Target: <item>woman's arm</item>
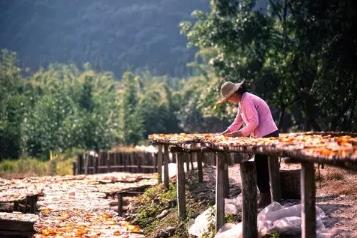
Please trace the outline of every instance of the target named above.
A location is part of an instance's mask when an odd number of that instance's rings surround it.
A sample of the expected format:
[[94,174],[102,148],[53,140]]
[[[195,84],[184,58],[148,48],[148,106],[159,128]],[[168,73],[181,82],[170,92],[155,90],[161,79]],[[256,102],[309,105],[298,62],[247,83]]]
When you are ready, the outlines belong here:
[[259,123],[259,116],[254,104],[253,101],[248,98],[242,102],[242,108],[244,108],[244,110],[247,122],[245,126],[240,130],[241,135],[244,136],[248,136],[258,127]]
[[221,133],[224,135],[229,135],[230,133],[238,131],[242,126],[243,122],[241,115],[240,110],[238,110],[237,114],[234,120],[230,126],[223,132]]

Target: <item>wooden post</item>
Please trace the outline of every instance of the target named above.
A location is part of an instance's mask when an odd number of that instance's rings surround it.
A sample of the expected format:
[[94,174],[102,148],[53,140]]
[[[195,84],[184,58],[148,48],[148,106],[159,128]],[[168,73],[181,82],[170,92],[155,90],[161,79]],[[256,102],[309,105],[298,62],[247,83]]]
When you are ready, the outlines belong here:
[[162,170],[163,154],[163,147],[160,143],[158,146],[157,160],[158,174],[158,182],[161,183],[163,182],[162,175]]
[[99,173],[98,172],[98,170],[99,158],[94,155],[92,158],[93,158],[93,169],[94,167],[93,172],[95,174]]
[[228,159],[229,154],[227,153],[222,153],[222,158],[224,161],[223,179],[224,179],[224,197],[227,198],[228,198],[229,194],[229,169],[228,165],[229,157]]
[[178,152],[180,153],[175,153],[176,155],[177,174],[176,178],[177,182],[177,190],[178,210],[178,215],[181,220],[184,220],[186,216],[186,209],[185,190],[185,176],[183,160],[184,159],[183,154],[184,153]]
[[169,187],[169,176],[168,172],[169,174],[168,168],[169,154],[169,150],[168,145],[164,145],[164,149],[163,164],[164,168],[163,177],[164,186],[167,190]]
[[111,166],[111,160],[113,156],[114,158],[115,153],[114,155],[115,152],[111,153],[108,153],[108,155],[106,161],[107,165],[106,163],[107,167],[107,172],[110,172]]
[[224,162],[225,164],[224,158],[221,153],[216,153],[216,194],[215,198],[216,202],[216,225],[215,223],[216,232],[224,225],[225,221],[225,213],[224,192]]
[[121,216],[122,216],[123,212],[123,197],[121,193],[119,193],[121,192],[117,193],[118,199],[118,215]]
[[186,153],[184,154],[186,166],[187,175],[189,171],[190,170],[189,165],[189,158],[190,154],[188,153]]
[[137,171],[138,173],[142,173],[143,171],[141,169],[141,165],[142,161],[141,163],[142,159],[140,158],[144,157],[144,153],[143,152],[139,152],[135,155],[137,155]]
[[257,196],[256,179],[256,175],[254,163],[250,161],[246,161],[241,163],[240,162],[240,167],[242,186],[242,198],[243,202],[242,207],[243,212],[242,216],[243,228],[243,238],[257,237],[258,233],[257,228]]
[[306,163],[302,163],[301,176],[301,199],[302,207],[301,212],[302,224],[301,222],[302,228],[302,238],[316,238],[316,217],[315,196],[316,192],[315,181],[315,177],[314,164],[305,162]]
[[72,171],[73,175],[76,175],[77,168],[76,167],[76,162],[73,162],[72,165]]
[[281,199],[281,185],[280,181],[279,164],[278,157],[274,156],[269,156],[268,159],[269,175],[270,183],[271,201],[275,201],[279,202]]
[[203,173],[202,166],[203,152],[198,152],[197,155],[197,164],[198,182],[201,183],[203,182]]
[[196,153],[194,151],[193,153],[189,153],[189,155],[191,166],[191,170],[194,170],[194,164],[193,164],[195,157]]
[[85,167],[85,174],[88,174],[89,160],[89,156],[86,154],[83,155]]
[[82,155],[79,154],[77,157],[77,161],[76,174],[77,175],[81,174],[83,162],[82,159]]
[[129,154],[126,152],[124,152],[123,155],[123,170],[124,172],[128,172],[127,166],[129,158]]

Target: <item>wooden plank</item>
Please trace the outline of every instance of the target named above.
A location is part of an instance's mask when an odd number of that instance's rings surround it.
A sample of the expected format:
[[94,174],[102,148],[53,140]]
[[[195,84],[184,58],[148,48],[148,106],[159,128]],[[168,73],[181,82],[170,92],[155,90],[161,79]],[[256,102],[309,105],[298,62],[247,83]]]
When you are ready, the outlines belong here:
[[279,161],[277,156],[269,156],[268,159],[269,174],[270,186],[271,197],[271,201],[275,201],[279,202],[281,199],[281,186],[279,168]]
[[163,178],[164,187],[167,189],[169,188],[169,176],[168,172],[169,174],[168,168],[169,154],[169,150],[168,145],[164,145],[164,149],[163,164],[164,167]]
[[315,178],[314,163],[302,163],[301,176],[301,199],[302,207],[301,212],[302,224],[301,222],[302,228],[302,238],[316,238],[316,210],[315,203],[316,203],[315,199],[316,191],[315,182]]
[[163,154],[163,147],[160,143],[158,146],[157,160],[158,174],[158,182],[161,183],[163,182],[162,171]]
[[17,231],[19,235],[14,237],[22,237],[24,236],[19,236],[24,232],[33,232],[34,230],[33,228],[34,222],[24,221],[10,220],[6,220],[0,219],[0,237],[7,237],[5,236],[1,236],[5,233],[2,232],[11,231]]
[[179,152],[180,153],[175,153],[176,157],[177,174],[176,178],[177,182],[176,184],[177,186],[177,193],[178,211],[178,215],[181,220],[184,220],[186,216],[186,208],[185,189],[185,178],[184,165],[183,161],[184,161],[183,153]]
[[242,186],[242,198],[243,202],[242,207],[243,212],[242,216],[243,228],[243,237],[246,238],[257,237],[258,233],[257,228],[257,198],[256,177],[256,173],[254,163],[250,161],[247,161],[240,163],[240,167]]
[[224,158],[221,153],[216,153],[216,193],[215,197],[216,203],[216,222],[215,226],[216,232],[224,225],[225,221],[225,217],[224,190],[224,167],[225,162]]
[[198,152],[197,155],[197,168],[198,178],[198,182],[201,183],[203,182],[203,171],[202,166],[203,152]]

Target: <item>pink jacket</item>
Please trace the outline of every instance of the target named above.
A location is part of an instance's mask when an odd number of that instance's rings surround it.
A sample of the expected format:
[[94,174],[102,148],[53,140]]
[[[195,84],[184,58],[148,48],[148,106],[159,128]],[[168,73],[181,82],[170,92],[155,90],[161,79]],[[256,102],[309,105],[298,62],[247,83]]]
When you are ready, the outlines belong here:
[[[227,128],[228,132],[234,132],[239,130],[245,136],[251,135],[255,137],[262,137],[267,135],[277,130],[278,129],[274,121],[269,107],[265,101],[259,97],[253,94],[247,92],[243,94],[243,95],[239,104],[239,109],[236,117],[231,125]],[[243,122],[245,127],[242,128]]]

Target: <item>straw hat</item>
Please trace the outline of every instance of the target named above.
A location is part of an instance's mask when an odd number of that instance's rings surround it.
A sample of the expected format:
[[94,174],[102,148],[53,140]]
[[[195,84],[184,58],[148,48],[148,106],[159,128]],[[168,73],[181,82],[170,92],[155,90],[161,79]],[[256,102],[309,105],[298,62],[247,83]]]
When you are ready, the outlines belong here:
[[221,93],[222,99],[221,99],[216,103],[219,104],[226,102],[229,98],[230,97],[239,89],[244,82],[245,80],[241,81],[243,82],[237,83],[233,83],[229,81],[223,83],[221,87]]

